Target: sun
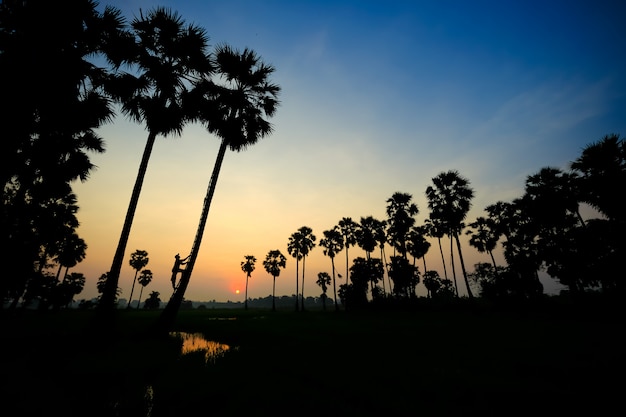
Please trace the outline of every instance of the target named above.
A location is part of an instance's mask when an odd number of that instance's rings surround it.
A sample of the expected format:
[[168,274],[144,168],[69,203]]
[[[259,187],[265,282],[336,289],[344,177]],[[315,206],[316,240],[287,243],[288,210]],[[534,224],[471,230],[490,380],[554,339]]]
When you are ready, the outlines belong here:
[[240,290],[238,289],[234,291],[236,292],[234,293],[239,294],[240,292]]

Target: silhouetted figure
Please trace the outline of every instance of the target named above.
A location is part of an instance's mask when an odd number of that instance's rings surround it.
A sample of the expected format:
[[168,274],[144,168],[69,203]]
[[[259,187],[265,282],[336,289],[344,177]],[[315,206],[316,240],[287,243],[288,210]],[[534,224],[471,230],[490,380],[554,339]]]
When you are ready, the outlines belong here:
[[172,270],[171,282],[172,282],[173,289],[176,289],[176,279],[177,275],[179,272],[183,272],[184,268],[181,268],[181,266],[186,264],[190,256],[190,255],[185,258],[181,259],[179,254],[175,254],[175,261]]

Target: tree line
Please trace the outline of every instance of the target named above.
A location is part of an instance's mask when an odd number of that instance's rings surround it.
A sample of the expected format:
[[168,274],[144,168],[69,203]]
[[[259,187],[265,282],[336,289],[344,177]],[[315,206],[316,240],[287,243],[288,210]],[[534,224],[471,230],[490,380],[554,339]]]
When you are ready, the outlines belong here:
[[[567,288],[574,295],[590,292],[621,296],[624,291],[624,272],[619,261],[626,255],[623,240],[626,222],[626,209],[621,190],[626,189],[626,143],[616,134],[609,134],[585,147],[578,158],[566,169],[545,167],[526,178],[523,196],[510,201],[498,201],[484,208],[486,215],[467,222],[474,194],[469,180],[455,170],[439,173],[425,190],[429,212],[428,217],[423,224],[417,226],[415,216],[420,212],[410,193],[396,192],[386,201],[386,219],[363,216],[358,222],[345,216],[335,225],[323,232],[319,243],[311,227],[302,226],[288,237],[287,251],[296,261],[295,310],[304,310],[306,257],[318,244],[330,261],[330,272],[319,272],[316,283],[322,290],[321,297],[324,304],[332,282],[334,307],[359,308],[372,304],[390,303],[417,298],[416,286],[422,282],[427,291],[427,297],[438,299],[459,297],[458,277],[462,277],[467,297],[471,299],[477,296],[490,300],[533,300],[545,294],[538,274],[542,270]],[[470,272],[464,261],[461,240],[462,234],[469,235],[469,245],[488,256],[491,262],[478,262]],[[265,270],[276,280],[287,259],[280,250],[271,250],[263,262]],[[425,255],[431,250],[431,241],[436,241],[442,262],[444,276],[427,267]],[[241,265],[246,275],[246,309],[248,282],[256,261],[254,255],[246,255]],[[335,257],[345,250],[345,282],[336,285],[341,276],[336,268]],[[595,209],[598,216],[584,220],[580,210],[583,203]],[[500,243],[506,264],[498,266],[493,253]],[[365,257],[350,258],[349,249],[357,246],[365,252]],[[444,250],[443,238],[448,238],[450,247]],[[455,255],[462,270],[456,272]],[[392,248],[392,253],[387,256],[386,248]]]

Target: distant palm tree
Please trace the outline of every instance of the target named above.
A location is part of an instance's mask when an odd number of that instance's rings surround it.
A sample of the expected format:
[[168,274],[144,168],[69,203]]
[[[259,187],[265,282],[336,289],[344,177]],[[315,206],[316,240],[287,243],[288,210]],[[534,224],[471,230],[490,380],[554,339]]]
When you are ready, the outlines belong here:
[[148,284],[150,284],[153,278],[153,274],[151,270],[145,269],[146,270],[142,270],[138,278],[138,281],[141,286],[140,291],[137,308],[138,309],[140,308],[140,304],[143,290]]
[[245,300],[244,304],[246,311],[248,308],[248,282],[251,275],[255,268],[256,259],[257,258],[251,255],[245,255],[245,261],[242,261],[241,264],[242,271],[246,273],[246,279]]
[[[312,229],[307,226],[301,226],[291,237],[287,248],[294,257],[302,259],[302,276],[301,299],[301,310],[304,311],[304,290],[305,268],[306,257],[315,246],[316,236],[312,233]],[[296,305],[298,297],[296,293]]]
[[286,258],[277,248],[276,250],[270,250],[267,255],[263,263],[265,269],[273,278],[272,305],[272,311],[276,311],[275,302],[275,283],[276,279],[280,274],[280,269],[285,268],[286,264]]
[[350,284],[349,283],[349,250],[350,246],[354,246],[357,242],[357,231],[359,227],[359,224],[355,222],[349,217],[343,217],[338,223],[339,230],[344,240],[344,245],[346,252],[346,285]]
[[438,244],[442,261],[444,272],[444,279],[448,279],[446,264],[445,258],[441,242],[441,238],[446,234],[444,227],[441,221],[437,219],[431,219],[429,218],[425,220],[424,225],[427,235],[437,239]]
[[62,267],[66,267],[65,275],[67,275],[69,268],[72,268],[84,259],[86,255],[87,245],[83,239],[78,236],[74,231],[61,242],[56,259],[59,265],[56,277],[57,281],[59,281],[60,274]]
[[411,202],[412,196],[407,193],[395,192],[387,201],[387,205],[386,210],[388,218],[388,238],[393,247],[399,251],[402,257],[407,258],[407,249],[406,245],[408,234],[415,221],[414,217],[419,211],[417,205]]
[[322,300],[323,308],[324,312],[326,310],[327,288],[331,281],[331,279],[330,275],[326,272],[319,272],[318,274],[318,278],[316,282],[321,288],[323,292],[321,296]]
[[337,295],[335,273],[334,257],[344,248],[344,240],[342,234],[336,225],[334,228],[323,232],[324,238],[320,239],[319,245],[323,248],[323,254],[331,259],[334,298],[335,310],[338,311],[339,307],[337,301]]
[[491,218],[479,217],[476,220],[468,225],[470,229],[465,233],[470,236],[469,244],[475,248],[481,253],[488,253],[491,259],[496,275],[498,268],[492,251],[496,248],[500,236],[497,230],[496,222]]
[[158,135],[180,134],[190,117],[183,104],[183,99],[188,93],[190,82],[212,71],[212,66],[204,51],[209,40],[203,28],[188,24],[176,13],[159,6],[145,15],[141,14],[130,23],[136,39],[136,47],[132,54],[135,58],[131,61],[137,75],[128,73],[120,77],[117,89],[114,93],[122,103],[122,111],[134,120],[145,123],[148,136],[117,247],[115,252],[105,288],[99,303],[100,310],[112,310],[122,264],[142,186],[155,140]]
[[135,284],[137,280],[137,276],[140,270],[144,268],[149,262],[148,253],[147,251],[138,249],[133,253],[131,254],[131,258],[129,261],[130,266],[135,269],[135,273],[133,282],[127,306],[127,310],[131,308],[132,295],[133,295]]
[[358,229],[356,235],[357,244],[366,252],[366,259],[371,259],[371,253],[377,248],[376,234],[377,220],[370,216],[365,217],[361,217]]
[[413,265],[415,265],[415,260],[421,258],[423,261],[424,268],[424,272],[428,271],[427,270],[425,257],[431,245],[426,238],[426,231],[425,227],[416,227],[412,227],[407,236],[407,251],[414,259]]
[[287,250],[290,255],[295,258],[296,262],[296,293],[295,310],[299,311],[300,306],[299,301],[299,294],[300,296],[299,287],[299,263],[303,257],[300,251],[300,242],[302,238],[300,231],[298,230],[290,236],[288,241]]
[[[388,267],[385,250],[385,246],[388,240],[386,231],[387,229],[387,222],[384,220],[376,220],[376,218],[373,222],[374,234],[375,240],[377,241],[380,251],[380,258],[387,274],[388,281],[389,287],[389,292],[392,292],[392,287],[391,280],[388,274]],[[383,284],[383,292],[388,293],[385,287],[384,276],[382,280]]]
[[451,237],[456,241],[459,258],[463,273],[467,292],[469,298],[473,298],[462,254],[459,236],[464,226],[463,222],[465,219],[471,207],[471,201],[474,195],[473,191],[469,185],[469,180],[460,175],[457,171],[453,170],[441,173],[432,179],[434,185],[427,187],[426,194],[430,211],[430,218],[442,221]]
[[199,251],[211,203],[226,150],[242,151],[273,131],[272,124],[265,119],[273,116],[278,105],[277,96],[281,88],[270,82],[269,78],[275,70],[273,66],[265,64],[255,52],[246,48],[241,53],[227,45],[220,45],[215,52],[215,59],[222,84],[216,84],[210,79],[205,79],[198,88],[204,95],[191,106],[198,112],[197,117],[205,123],[207,130],[221,139],[221,143],[205,197],[198,227],[188,262],[177,288],[163,311],[161,323],[170,323],[176,315],[182,303]]

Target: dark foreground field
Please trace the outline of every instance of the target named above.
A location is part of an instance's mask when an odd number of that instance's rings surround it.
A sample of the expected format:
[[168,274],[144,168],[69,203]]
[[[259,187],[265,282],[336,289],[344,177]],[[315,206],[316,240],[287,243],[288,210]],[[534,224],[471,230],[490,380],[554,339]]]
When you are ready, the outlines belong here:
[[387,312],[224,310],[180,311],[174,331],[202,333],[206,338],[232,347],[224,356],[207,363],[202,353],[181,355],[181,342],[173,337],[154,337],[147,332],[161,312],[155,311],[118,311],[116,336],[106,338],[89,328],[92,311],[79,311],[2,313],[2,374],[1,409],[6,416],[179,416],[196,415],[235,416],[281,416],[340,415],[344,416],[527,415],[576,413],[596,416],[613,415],[615,407],[624,405],[624,322],[611,313],[567,309],[499,311],[463,307],[448,309],[429,308]]

